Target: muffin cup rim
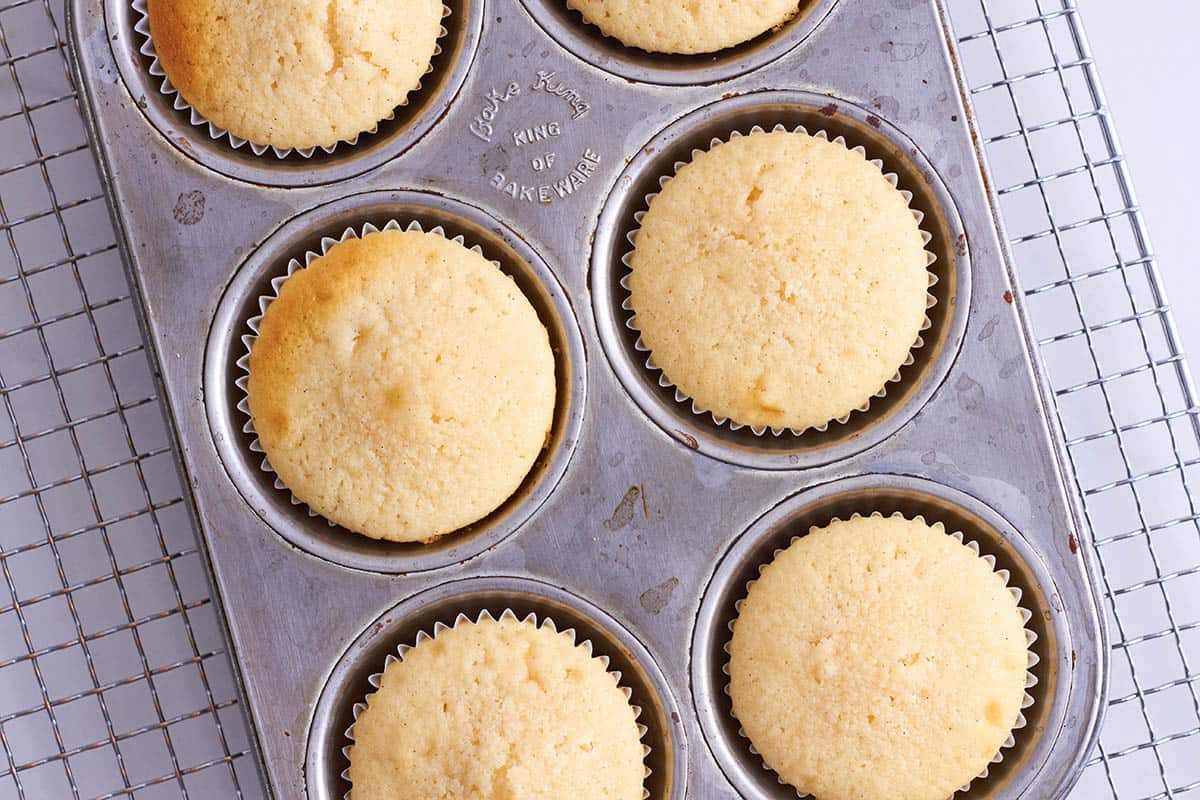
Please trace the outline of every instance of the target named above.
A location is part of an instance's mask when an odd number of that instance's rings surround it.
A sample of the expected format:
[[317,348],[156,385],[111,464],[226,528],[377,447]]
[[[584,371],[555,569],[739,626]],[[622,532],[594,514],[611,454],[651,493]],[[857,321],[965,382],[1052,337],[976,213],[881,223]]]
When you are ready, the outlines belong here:
[[[1014,598],[1026,640],[1027,662],[1024,692],[1016,720],[1006,739],[981,772],[953,792],[951,796],[969,791],[974,781],[988,778],[992,766],[1004,761],[1004,752],[1016,746],[1015,733],[1027,727],[1028,721],[1024,712],[1036,703],[1030,690],[1040,682],[1032,670],[1043,660],[1034,648],[1039,636],[1027,626],[1034,614],[1021,604],[1023,593],[1020,588],[1011,584],[1011,573],[1007,568],[996,569],[996,556],[984,552],[976,540],[967,538],[962,530],[950,530],[939,519],[930,523],[922,512],[909,517],[898,510],[886,516],[878,510],[866,515],[856,510],[845,518],[835,514],[823,525],[812,525],[803,533],[791,536],[785,546],[773,549],[769,560],[759,563],[756,570],[758,575],[775,562],[779,555],[812,531],[859,519],[899,518],[908,521],[918,521],[956,540],[989,565],[993,573],[1002,579],[1006,588]],[[734,629],[742,607],[758,577],[745,581],[741,595],[732,604],[735,613],[726,626],[727,635],[723,636],[721,651],[725,654],[719,670],[724,679],[719,689],[731,699],[730,650]],[[747,748],[764,769],[775,776],[779,784],[791,787],[798,798],[812,798],[799,788],[789,783],[772,768],[755,746],[734,712],[731,702],[729,716],[737,725],[738,736],[745,741]]]
[[442,12],[430,62],[401,101],[371,127],[328,145],[316,145],[304,148],[287,148],[251,141],[223,128],[207,118],[185,99],[182,93],[169,78],[157,53],[151,32],[148,6],[149,0],[126,0],[134,13],[133,32],[144,40],[136,49],[138,54],[151,60],[145,69],[150,77],[158,80],[158,91],[164,97],[170,99],[173,110],[186,113],[191,126],[206,130],[213,141],[224,141],[235,151],[247,146],[255,156],[262,156],[269,151],[281,162],[294,154],[306,159],[312,158],[318,150],[331,156],[340,145],[355,147],[363,135],[373,135],[378,132],[380,124],[395,119],[395,109],[407,106],[411,97],[422,90],[424,79],[434,72],[433,60],[443,53],[442,41],[450,34],[443,21],[452,15],[453,11],[445,1],[441,3]]
[[[732,431],[748,429],[758,438],[769,434],[777,438],[786,432],[798,438],[808,431],[825,432],[833,423],[846,424],[855,413],[869,413],[872,401],[886,397],[889,384],[900,383],[903,379],[902,370],[916,363],[916,351],[925,348],[925,335],[934,325],[928,313],[938,302],[931,290],[941,279],[933,269],[938,260],[937,255],[928,247],[935,237],[923,227],[925,213],[911,207],[915,194],[899,185],[899,174],[885,171],[883,159],[867,157],[866,145],[858,144],[851,146],[842,134],[831,138],[823,127],[812,131],[802,123],[790,128],[778,122],[769,131],[754,123],[744,133],[740,127],[730,130],[723,136],[712,136],[706,149],[692,148],[687,161],[677,160],[671,166],[670,174],[659,174],[658,179],[659,189],[643,196],[641,206],[630,214],[633,224],[625,235],[629,247],[618,257],[624,270],[618,282],[624,293],[619,306],[624,316],[617,321],[637,336],[633,348],[646,357],[642,368],[657,375],[657,384],[664,389],[672,389],[676,404],[686,405],[695,416],[706,417],[717,427],[726,427]],[[641,224],[653,201],[682,168],[694,162],[698,155],[710,152],[735,139],[778,132],[800,133],[844,147],[863,156],[864,160],[878,167],[885,180],[901,194],[916,221],[926,259],[925,269],[928,275],[925,314],[914,341],[905,358],[894,374],[860,406],[837,418],[802,428],[760,426],[738,422],[702,406],[667,377],[665,370],[654,362],[652,349],[645,343],[632,302],[632,294],[629,284],[633,272],[632,261]]]
[[[584,647],[589,658],[600,661],[606,673],[614,678],[614,684],[623,694],[634,713],[634,719],[642,749],[643,780],[642,799],[648,800],[650,793],[646,783],[652,772],[647,762],[652,748],[645,742],[649,727],[640,721],[644,709],[633,701],[633,689],[621,683],[622,671],[611,668],[611,659],[606,655],[596,653],[591,639],[580,637],[575,627],[560,628],[551,615],[539,615],[533,610],[521,617],[512,608],[506,607],[496,616],[487,608],[483,608],[472,618],[462,612],[457,613],[449,625],[440,620],[434,622],[430,632],[423,628],[418,630],[411,645],[403,641],[396,645],[395,652],[387,654],[381,671],[371,673],[367,680],[374,690],[352,705],[352,721],[343,734],[348,743],[341,748],[342,756],[348,760],[355,743],[353,731],[360,715],[367,710],[371,698],[379,692],[385,671],[394,663],[402,662],[407,653],[415,649],[425,642],[433,641],[445,631],[455,629],[462,625],[477,625],[487,620],[499,623],[509,621],[521,624],[532,623],[537,630],[548,629],[555,635],[568,637],[574,647]],[[339,775],[351,787],[343,794],[343,800],[354,800],[348,765]]]

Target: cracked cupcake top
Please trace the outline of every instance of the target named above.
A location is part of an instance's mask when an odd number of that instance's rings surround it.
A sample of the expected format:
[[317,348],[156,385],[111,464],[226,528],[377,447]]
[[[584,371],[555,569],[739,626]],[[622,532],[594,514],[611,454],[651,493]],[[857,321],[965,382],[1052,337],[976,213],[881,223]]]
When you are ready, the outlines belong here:
[[152,40],[164,72],[186,102],[208,121],[252,143],[285,149],[327,147],[374,129],[418,86],[434,54],[444,8],[440,0],[148,0],[148,14]]
[[657,368],[700,409],[744,425],[802,430],[843,418],[870,401],[905,363],[925,321],[929,275],[923,236],[906,199],[862,153],[807,133],[780,131],[732,138],[684,164],[652,200],[636,234],[628,284],[635,325]]

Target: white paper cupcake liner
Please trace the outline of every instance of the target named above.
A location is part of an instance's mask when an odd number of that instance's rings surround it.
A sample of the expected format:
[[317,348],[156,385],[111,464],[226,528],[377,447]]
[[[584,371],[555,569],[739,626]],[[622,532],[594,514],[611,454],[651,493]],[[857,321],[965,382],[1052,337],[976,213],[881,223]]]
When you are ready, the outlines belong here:
[[[1041,659],[1032,648],[1038,637],[1027,625],[1033,616],[1032,612],[1020,605],[1023,594],[1021,588],[1009,585],[1011,574],[1009,570],[996,568],[996,560],[993,555],[982,553],[978,542],[965,539],[963,532],[955,531],[947,534],[966,546],[986,562],[1003,581],[1016,601],[1018,610],[1023,622],[1027,648],[1027,665],[1025,691],[1017,718],[1007,738],[990,762],[976,777],[960,788],[956,792],[967,792],[974,781],[985,779],[989,776],[991,765],[1000,764],[1004,759],[1004,751],[1016,746],[1015,733],[1028,725],[1024,711],[1034,705],[1035,701],[1030,691],[1039,681],[1032,671]],[[723,691],[727,697],[731,697],[730,676],[730,647],[737,616],[728,623],[729,636],[722,647],[726,657],[722,672],[726,679]],[[764,769],[775,775],[779,785],[791,786],[764,761],[731,709],[730,715],[738,724],[738,733],[746,742],[749,749],[761,762]],[[734,604],[735,611],[740,615],[743,604],[756,580],[750,580],[745,585],[745,592]],[[758,570],[760,575],[786,548],[777,548],[773,552],[770,560],[759,565]],[[945,526],[940,522],[928,523],[923,515],[919,514],[911,518],[945,532]],[[793,786],[799,798],[811,797]],[[864,517],[857,512],[850,516],[849,521]],[[883,518],[883,513],[873,512],[869,518]],[[910,519],[898,511],[889,516]],[[828,524],[845,521],[834,516]],[[802,537],[794,536],[789,541],[788,546]]]
[[[131,5],[137,17],[133,29],[145,39],[138,52],[150,59],[149,74],[155,78],[161,78],[159,90],[162,95],[171,99],[174,110],[188,113],[190,124],[206,130],[213,141],[224,140],[235,150],[247,147],[257,156],[262,156],[269,151],[281,160],[294,154],[310,159],[318,150],[331,155],[340,144],[355,146],[361,135],[377,133],[379,123],[393,120],[396,116],[394,110],[368,130],[327,146],[304,148],[282,148],[249,141],[226,130],[207,119],[188,103],[170,80],[162,66],[154,45],[149,22],[148,0],[132,0]],[[431,63],[421,77],[433,73],[432,59],[436,59],[443,51],[440,41],[449,34],[443,23],[439,28]],[[397,107],[406,106],[413,95],[421,91],[423,80],[419,80]],[[452,15],[452,10],[443,4],[442,20]]]
[[[485,620],[530,623],[539,628],[546,628],[558,635],[567,637],[573,645],[583,647],[589,656],[600,660],[605,669],[625,696],[634,712],[635,721],[641,718],[642,708],[632,701],[633,694],[632,689],[621,684],[622,672],[610,668],[610,659],[604,655],[594,655],[592,643],[587,639],[579,639],[574,628],[568,628],[560,631],[552,618],[546,617],[539,621],[537,615],[532,612],[521,618],[511,609],[505,609],[497,619],[485,608],[473,620],[460,612],[449,626],[441,621],[435,623],[431,632],[419,631],[412,645],[400,644],[396,653],[388,655],[381,671],[370,675],[367,682],[377,691],[380,687],[384,670],[397,661],[402,661],[407,653],[427,641],[432,641],[444,631],[456,628],[463,624],[477,624]],[[636,722],[639,736],[642,742],[644,773],[643,784],[643,800],[649,798],[649,791],[644,784],[653,772],[645,763],[652,749],[644,742],[648,729],[646,725]],[[349,761],[354,739],[354,722],[343,733],[350,743],[342,748],[342,755]],[[356,723],[361,713],[367,709],[367,703],[376,692],[372,692],[352,707],[353,719]],[[350,782],[349,765],[339,774],[343,780]],[[343,796],[344,800],[352,800],[352,786]]]
[[[756,436],[771,435],[778,437],[788,432],[797,437],[809,430],[826,431],[831,423],[845,424],[855,412],[862,413],[869,411],[872,400],[886,397],[888,385],[902,381],[901,370],[915,363],[915,352],[925,346],[923,333],[932,327],[932,322],[927,313],[919,330],[918,335],[900,369],[870,398],[861,406],[841,417],[819,425],[800,429],[747,425],[722,416],[701,406],[698,402],[679,389],[654,362],[652,351],[643,340],[632,303],[629,279],[632,274],[632,260],[641,223],[658,191],[644,196],[643,207],[632,215],[636,226],[626,235],[631,247],[620,259],[627,270],[619,282],[625,294],[621,307],[627,314],[625,326],[636,334],[635,348],[646,355],[645,368],[658,374],[658,382],[661,387],[673,390],[676,402],[689,405],[693,415],[709,417],[717,427],[724,426],[735,431],[747,428]],[[842,145],[866,158],[866,148],[860,145],[851,147],[841,135],[830,140],[827,132],[821,129],[813,133],[802,125],[790,129],[778,123],[770,132],[790,132],[801,133]],[[732,139],[747,135],[766,132],[761,126],[753,125],[746,134],[739,130],[732,130],[724,140],[716,136],[710,140],[708,152]],[[689,161],[675,161],[670,175],[659,176],[660,190],[685,166],[705,151],[694,147]],[[889,172],[883,173],[886,180],[901,193],[907,203],[911,205],[913,193],[900,187],[898,174]],[[930,290],[939,281],[938,276],[931,269],[938,257],[931,250],[925,249]],[[909,208],[920,227],[925,217],[923,212]],[[933,237],[928,231],[919,227],[923,242],[927,246]],[[926,296],[926,311],[938,302],[928,290]],[[868,160],[882,171],[884,166],[882,159]]]
[[[260,469],[274,476],[274,486],[277,490],[288,491],[292,505],[303,506],[310,517],[324,517],[294,494],[279,477],[269,461],[259,439],[249,408],[249,392],[250,356],[258,335],[261,322],[270,304],[277,299],[282,286],[290,277],[309,266],[317,259],[324,256],[337,244],[383,231],[415,231],[436,234],[449,239],[483,256],[483,249],[477,244],[468,244],[462,235],[450,237],[440,225],[426,231],[418,220],[409,220],[406,224],[392,218],[381,228],[367,222],[358,229],[347,227],[339,238],[323,237],[320,242],[320,252],[307,250],[302,259],[294,258],[288,262],[285,273],[270,279],[271,293],[258,296],[259,313],[246,321],[247,331],[240,337],[246,351],[235,363],[241,374],[234,381],[241,395],[236,406],[246,419],[241,431],[254,437],[248,446],[252,452],[262,454]],[[489,259],[490,263],[501,269],[500,261]],[[330,528],[338,524],[325,517]]]

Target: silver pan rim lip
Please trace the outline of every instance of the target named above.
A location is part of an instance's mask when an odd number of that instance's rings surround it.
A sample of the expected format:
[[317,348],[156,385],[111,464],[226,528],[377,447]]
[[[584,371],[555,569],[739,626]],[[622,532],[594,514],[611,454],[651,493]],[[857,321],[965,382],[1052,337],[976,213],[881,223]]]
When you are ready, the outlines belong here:
[[[749,747],[749,741],[737,734],[735,720],[725,712],[727,677],[721,671],[728,658],[723,647],[731,635],[724,621],[735,598],[744,596],[745,586],[739,580],[764,562],[760,552],[778,537],[784,542],[801,533],[795,518],[829,503],[882,491],[956,509],[977,526],[963,533],[978,542],[983,552],[1014,562],[1012,587],[1022,581],[1035,591],[1025,591],[1022,606],[1043,617],[1043,631],[1036,649],[1041,659],[1035,716],[1024,731],[1018,731],[1018,746],[1005,752],[1011,772],[1004,777],[974,781],[972,791],[960,796],[967,800],[1016,800],[1037,783],[1043,773],[1052,781],[1064,776],[1063,769],[1045,769],[1053,758],[1059,738],[1067,724],[1074,687],[1073,662],[1075,632],[1069,615],[1062,607],[1060,592],[1035,545],[995,508],[972,494],[928,478],[900,473],[865,473],[824,482],[787,496],[748,525],[720,555],[706,581],[693,628],[688,680],[692,696],[692,708],[708,749],[723,775],[745,800],[797,800],[797,790],[780,780]],[[1065,787],[1071,785],[1087,761],[1079,756],[1077,765],[1067,771]]]
[[557,45],[589,65],[632,82],[663,86],[709,85],[736,78],[767,66],[802,46],[822,25],[838,5],[839,0],[809,0],[808,7],[776,30],[768,31],[746,42],[710,53],[692,54],[656,53],[625,45],[615,38],[608,36],[574,9],[568,8],[564,0],[521,0],[520,4],[528,15]]
[[[381,190],[350,195],[298,212],[265,237],[234,270],[222,293],[212,320],[205,345],[202,385],[209,438],[227,478],[261,521],[289,545],[310,556],[354,571],[393,575],[423,572],[462,564],[503,544],[535,516],[558,486],[572,461],[582,430],[587,403],[587,357],[577,315],[566,289],[535,247],[515,231],[479,207],[444,195],[414,190]],[[456,220],[476,231],[474,241],[490,253],[509,251],[512,257],[500,260],[510,275],[509,261],[516,261],[522,280],[537,287],[539,296],[529,296],[536,309],[553,315],[553,329],[546,319],[559,372],[565,367],[567,373],[557,378],[559,393],[549,447],[513,497],[480,522],[428,544],[375,540],[331,526],[322,516],[300,518],[308,507],[292,505],[289,491],[273,488],[273,476],[259,468],[260,454],[251,452],[244,441],[242,413],[237,409],[236,362],[244,350],[240,336],[246,331],[246,307],[256,308],[257,286],[286,266],[288,256],[304,251],[305,243],[326,230],[367,222],[376,217],[413,215],[418,218],[425,212],[427,220]]]
[[[764,470],[792,470],[822,466],[853,457],[891,438],[918,415],[950,375],[965,337],[971,306],[971,256],[965,228],[953,195],[928,158],[900,128],[843,97],[800,90],[768,89],[732,95],[695,108],[672,121],[639,148],[608,190],[594,233],[588,277],[597,336],[619,383],[642,412],[676,443],[732,465]],[[719,130],[725,136],[731,129],[721,121],[791,108],[794,113],[814,114],[827,122],[840,115],[872,141],[885,142],[904,157],[884,160],[885,168],[894,170],[898,159],[922,178],[923,186],[903,186],[931,203],[943,217],[937,223],[926,216],[926,229],[946,228],[926,249],[937,247],[939,263],[933,270],[952,295],[945,302],[944,319],[926,334],[924,375],[907,374],[888,391],[901,399],[862,415],[864,428],[853,430],[831,425],[829,441],[813,444],[803,436],[746,436],[700,418],[661,390],[657,374],[645,366],[645,355],[636,352],[625,325],[628,312],[621,310],[620,278],[627,270],[620,258],[629,248],[623,235],[643,200],[639,192],[651,177],[670,174],[672,167],[663,154],[691,137]]]
[[106,38],[124,88],[146,124],[189,163],[194,163],[223,177],[258,186],[274,188],[304,188],[324,186],[363,175],[404,154],[430,134],[454,106],[473,66],[480,44],[488,0],[443,0],[448,7],[453,5],[454,28],[442,39],[444,53],[434,58],[445,60],[425,78],[426,88],[411,93],[407,103],[397,109],[412,109],[410,119],[396,123],[393,130],[361,135],[357,144],[340,143],[335,153],[311,159],[298,157],[281,160],[269,152],[257,157],[244,148],[236,150],[224,139],[215,140],[176,111],[157,85],[162,80],[151,75],[139,50],[142,36],[134,30],[136,14],[129,0],[102,0]]
[[[339,653],[319,679],[316,699],[307,722],[303,759],[303,789],[308,800],[343,800],[342,793],[326,773],[338,779],[342,767],[333,768],[327,761],[332,754],[340,758],[345,738],[336,718],[344,700],[361,701],[347,685],[359,671],[378,672],[383,660],[370,660],[370,649],[378,638],[390,653],[399,629],[412,621],[413,615],[448,606],[461,599],[472,611],[503,603],[506,597],[555,608],[589,624],[599,636],[576,630],[580,637],[589,639],[599,655],[609,655],[612,669],[620,669],[624,686],[634,682],[629,671],[621,669],[620,661],[628,661],[637,673],[637,682],[649,690],[631,700],[643,708],[639,723],[659,725],[654,742],[649,732],[643,741],[655,752],[661,748],[670,765],[667,791],[650,795],[651,800],[686,800],[689,769],[689,745],[676,694],[653,654],[627,621],[619,619],[591,599],[538,577],[512,573],[454,579],[434,585],[402,599],[369,621]],[[554,619],[560,630],[573,626],[570,619],[555,618],[554,611],[539,610],[539,617]]]

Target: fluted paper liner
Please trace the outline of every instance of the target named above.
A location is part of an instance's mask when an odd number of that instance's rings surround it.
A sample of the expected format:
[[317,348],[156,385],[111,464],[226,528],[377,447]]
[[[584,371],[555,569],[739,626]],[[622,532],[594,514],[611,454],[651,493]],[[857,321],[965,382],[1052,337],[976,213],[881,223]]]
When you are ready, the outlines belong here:
[[[625,696],[634,712],[635,721],[641,717],[642,708],[632,702],[632,689],[621,684],[622,672],[610,669],[610,659],[603,655],[595,656],[590,639],[578,639],[574,627],[560,631],[552,618],[546,617],[539,622],[537,615],[531,612],[524,617],[519,617],[512,609],[506,609],[496,618],[485,608],[473,620],[462,613],[458,614],[450,625],[439,621],[434,624],[432,632],[418,631],[413,645],[399,644],[396,654],[388,654],[383,666],[384,670],[393,663],[404,659],[407,652],[418,647],[424,642],[433,640],[445,630],[453,629],[463,624],[477,624],[485,619],[495,621],[514,621],[533,624],[538,628],[547,628],[558,635],[568,637],[573,645],[583,647],[590,657],[599,659],[608,673]],[[367,703],[374,694],[374,691],[352,706],[352,714],[355,722],[367,707]],[[648,727],[638,721],[637,728],[642,741],[643,763],[652,750],[644,741]],[[351,743],[342,748],[342,755],[349,760],[354,740],[354,723],[343,733]],[[369,676],[368,681],[374,689],[379,690],[383,676],[383,670]],[[644,766],[643,793],[643,800],[649,799],[649,791],[644,785],[645,781],[651,774],[650,766]],[[350,782],[349,766],[339,774],[343,779]],[[352,800],[352,786],[344,795],[344,800]]]
[[[747,428],[758,437],[769,433],[779,438],[785,431],[800,437],[806,430],[826,431],[832,422],[844,425],[855,412],[865,413],[870,410],[871,400],[886,397],[888,384],[901,382],[902,378],[900,370],[915,363],[915,352],[925,346],[923,333],[933,326],[927,313],[917,337],[900,369],[870,398],[860,407],[841,417],[823,424],[802,429],[782,428],[748,425],[740,423],[702,407],[692,398],[680,390],[654,362],[652,351],[642,338],[633,306],[629,281],[633,269],[631,263],[641,222],[658,192],[652,192],[644,197],[643,208],[633,214],[635,225],[626,236],[632,248],[620,258],[626,270],[619,283],[626,294],[620,307],[627,313],[624,326],[638,335],[634,347],[646,355],[645,368],[658,374],[658,382],[661,387],[673,389],[675,401],[689,404],[693,415],[709,417],[716,426],[727,426],[734,431]],[[812,133],[802,125],[790,129],[778,123],[770,131],[802,133],[843,145],[866,158],[866,148],[860,145],[851,147],[841,135],[831,139],[826,131],[820,130]],[[709,151],[732,139],[751,134],[767,132],[760,126],[754,124],[747,135],[735,129],[723,139],[716,136],[709,141]],[[705,150],[693,148],[690,161],[675,161],[671,174],[659,176],[660,190],[686,165]],[[912,204],[913,193],[900,187],[897,173],[883,173],[885,179],[901,193],[907,203]],[[930,269],[938,258],[933,252],[925,249],[930,289],[938,282],[938,276]],[[919,226],[924,222],[925,214],[917,209],[910,209]],[[926,297],[926,309],[932,308],[938,300],[927,290]],[[928,245],[933,237],[927,230],[919,228],[924,244]],[[868,160],[882,171],[884,166],[881,158]]]
[[[1025,691],[1017,718],[1012,728],[1013,732],[1023,729],[1028,724],[1024,711],[1032,706],[1035,701],[1029,690],[1039,682],[1031,670],[1041,661],[1033,647],[1038,635],[1027,627],[1033,615],[1031,611],[1021,606],[1022,592],[1020,588],[1009,585],[1011,574],[1007,569],[996,569],[996,560],[994,556],[982,553],[978,542],[965,539],[963,531],[946,532],[942,522],[928,523],[923,515],[918,514],[910,519],[927,524],[945,533],[963,544],[985,561],[1004,582],[1017,603],[1017,609],[1025,626],[1025,635],[1028,652]],[[990,762],[972,781],[959,788],[956,792],[967,792],[974,781],[988,778],[991,765],[1001,763],[1004,758],[1004,750],[1013,748],[1017,742],[1011,732]],[[729,636],[723,646],[726,658],[721,670],[726,679],[724,690],[725,695],[731,698],[729,660],[732,634],[738,619],[736,615],[728,624]],[[762,757],[739,722],[738,733],[745,740],[750,751],[761,761]],[[742,606],[756,580],[749,580],[745,586],[745,593],[733,606],[739,616]],[[782,553],[785,548],[779,548],[773,551],[770,560],[759,565],[758,570],[759,574]],[[791,785],[775,772],[766,762],[762,761],[763,768],[775,774],[780,785]],[[799,798],[811,797],[793,786]],[[880,511],[868,515],[872,518],[882,518]],[[835,516],[827,524],[845,521]],[[909,519],[898,511],[890,516]],[[863,514],[855,513],[849,519],[863,518]],[[794,536],[789,541],[788,546],[802,537]],[[731,716],[737,721],[731,710]]]
[[[225,140],[235,150],[248,146],[257,157],[270,151],[280,160],[285,159],[294,153],[305,158],[311,158],[318,149],[327,154],[332,154],[340,144],[357,145],[360,135],[377,133],[379,123],[395,119],[394,110],[380,120],[370,129],[330,145],[310,148],[283,148],[252,142],[222,128],[200,114],[182,95],[170,80],[161,64],[152,38],[149,20],[148,0],[132,0],[132,7],[137,17],[133,29],[145,39],[138,52],[150,59],[149,75],[162,79],[158,89],[162,95],[172,99],[172,106],[178,111],[186,112],[192,125],[206,130],[213,141]],[[439,28],[431,61],[422,77],[433,73],[432,59],[438,57],[443,51],[440,41],[449,34],[443,23]],[[422,79],[416,84],[396,107],[407,106],[410,96],[422,90]],[[443,4],[442,20],[452,15],[451,9]]]

